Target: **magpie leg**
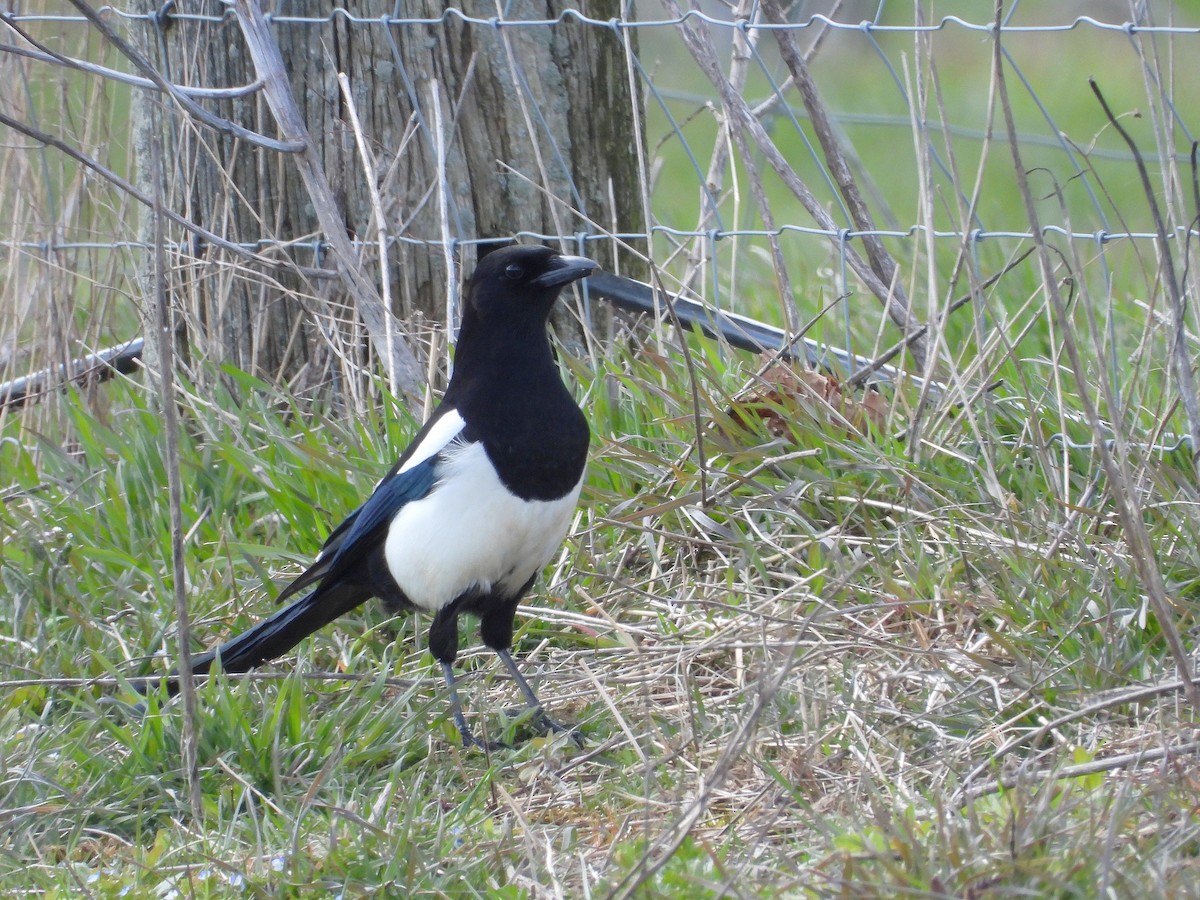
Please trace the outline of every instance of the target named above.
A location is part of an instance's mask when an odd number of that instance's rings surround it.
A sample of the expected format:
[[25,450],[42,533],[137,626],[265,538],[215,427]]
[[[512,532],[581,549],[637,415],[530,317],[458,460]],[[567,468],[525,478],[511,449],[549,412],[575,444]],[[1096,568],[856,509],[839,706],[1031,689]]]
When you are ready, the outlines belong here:
[[526,701],[527,706],[535,712],[535,721],[546,731],[557,733],[569,733],[577,746],[582,746],[582,739],[577,730],[557,723],[547,715],[540,701],[531,687],[520,671],[508,650],[496,648],[495,651],[504,665],[516,682]]
[[452,665],[446,661],[441,664],[448,691],[452,715],[459,730],[464,748],[475,746],[486,749],[486,745],[475,737],[468,726],[461,706]]

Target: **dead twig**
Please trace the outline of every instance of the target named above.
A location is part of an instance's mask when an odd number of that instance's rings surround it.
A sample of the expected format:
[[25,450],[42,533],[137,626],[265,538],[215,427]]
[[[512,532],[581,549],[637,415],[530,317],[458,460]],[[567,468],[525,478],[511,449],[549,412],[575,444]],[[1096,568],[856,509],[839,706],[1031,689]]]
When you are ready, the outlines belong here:
[[1200,740],[1174,746],[1165,746],[1128,753],[1046,771],[1026,772],[1003,777],[970,790],[960,802],[966,802],[1026,783],[1041,786],[1050,781],[1059,781],[1127,768],[1180,756],[1200,754]]
[[[715,49],[709,36],[685,16],[675,0],[664,0],[664,5],[672,15],[682,19],[678,27],[685,43],[698,65],[719,93],[723,109],[736,125],[730,130],[743,155],[752,155],[749,142],[753,141],[753,152],[761,154],[786,186],[797,198],[820,227],[836,234],[846,262],[866,287],[879,299],[888,315],[906,336],[910,334],[922,324],[913,317],[902,294],[897,293],[897,285],[883,280],[865,259],[845,243],[843,236],[845,232],[832,217],[790,164],[751,109],[745,98],[731,86],[719,67]],[[926,358],[919,346],[915,346],[913,356],[923,370]]]
[[199,121],[221,132],[264,148],[286,153],[296,153],[305,151],[303,143],[294,138],[281,141],[261,135],[230,120],[214,115],[162,76],[160,72],[133,47],[112,29],[97,10],[83,0],[70,0],[71,4],[115,47],[148,79],[161,91],[172,97],[179,106]]
[[1180,282],[1176,275],[1175,264],[1169,236],[1144,160],[1136,143],[1111,110],[1095,79],[1090,77],[1088,83],[1110,123],[1125,142],[1133,157],[1154,224],[1155,240],[1162,269],[1161,280],[1165,287],[1172,318],[1173,331],[1170,354],[1192,443],[1192,463],[1200,476],[1200,406],[1185,337],[1186,327],[1186,307]]
[[[1075,721],[1086,720],[1115,707],[1140,703],[1168,694],[1177,693],[1183,690],[1185,682],[1177,679],[1166,683],[1139,687],[1122,691],[1102,698],[1047,722],[1034,731],[1024,733],[1002,745],[985,761],[978,765],[968,773],[955,797],[955,805],[959,805],[968,799],[993,792],[1003,785],[1000,780],[974,788],[972,784],[984,771],[997,765],[1000,760],[1019,747],[1038,744],[1045,736]],[[1060,772],[1057,777],[1071,777]]]
[[[153,198],[141,191],[130,182],[88,155],[50,134],[0,112],[0,123],[46,146],[56,149],[97,174],[145,206],[153,209],[155,205]],[[164,217],[204,241],[247,260],[263,262],[262,258],[253,252],[214,233],[192,222],[165,206],[160,212]]]
[[[868,365],[853,373],[845,382],[850,386],[861,386],[867,379],[889,363],[913,341],[922,338],[930,328],[926,324],[921,326],[878,356]],[[1031,248],[1022,253],[1015,259],[969,292],[951,302],[947,308],[943,320],[948,319],[949,315],[970,302],[979,292],[992,286],[1000,280],[1003,276],[1026,260],[1035,250]]]
[[[1128,446],[1122,431],[1114,426],[1112,447],[1105,441],[1106,431],[1095,402],[1087,387],[1087,369],[1075,338],[1071,317],[1060,291],[1051,254],[1044,237],[1022,156],[1012,107],[1007,91],[1001,47],[1003,0],[996,0],[993,36],[993,76],[1008,138],[1017,185],[1025,208],[1042,272],[1042,286],[1048,296],[1053,314],[1060,324],[1062,342],[1079,388],[1079,399],[1084,415],[1097,439],[1096,444],[1130,557],[1183,683],[1186,696],[1193,708],[1200,708],[1200,690],[1193,679],[1189,655],[1176,626],[1155,550],[1127,468]],[[1114,393],[1103,366],[1097,373],[1101,395],[1111,404]],[[1093,333],[1093,341],[1099,346],[1099,336]],[[1094,332],[1094,319],[1087,319]]]
[[[870,233],[877,230],[876,223],[858,187],[834,129],[832,120],[812,78],[808,65],[793,35],[785,29],[775,29],[774,34],[782,58],[799,93],[821,147],[831,175],[845,203],[856,229],[863,233],[860,238],[872,268],[882,282],[894,286],[888,301],[904,307],[907,314],[908,303],[899,282],[896,264],[877,235]],[[776,25],[787,25],[786,13],[777,0],[762,0],[762,10],[767,20]],[[906,337],[913,346],[914,356],[924,360],[926,349],[920,339],[911,337],[911,331]]]
[[264,96],[280,130],[292,142],[302,146],[296,155],[297,165],[324,235],[338,260],[340,271],[391,383],[398,385],[416,409],[421,405],[424,385],[424,368],[404,337],[405,329],[383,302],[365,274],[348,236],[320,158],[291,92],[280,50],[260,7],[254,0],[239,0],[233,8],[257,72],[264,82]]
[[156,128],[150,148],[154,197],[154,231],[153,290],[157,352],[160,368],[157,379],[164,430],[164,466],[167,477],[172,577],[176,616],[176,666],[180,696],[182,701],[181,764],[187,784],[192,816],[198,824],[203,819],[203,800],[198,765],[195,685],[192,671],[190,617],[187,599],[178,414],[175,393],[175,330],[172,326],[162,210],[164,206],[162,200],[165,177],[160,129]]

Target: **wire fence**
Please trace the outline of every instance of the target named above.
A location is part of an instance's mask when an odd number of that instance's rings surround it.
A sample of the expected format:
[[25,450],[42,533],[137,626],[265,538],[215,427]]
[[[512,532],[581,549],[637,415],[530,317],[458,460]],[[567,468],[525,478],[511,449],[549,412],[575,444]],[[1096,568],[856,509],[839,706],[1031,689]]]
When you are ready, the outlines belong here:
[[[1069,884],[1186,884],[1195,859],[1193,655],[1200,556],[1197,550],[1196,239],[1200,234],[1194,111],[1200,108],[1200,9],[1177,2],[1008,2],[997,25],[979,0],[800,0],[777,22],[781,0],[588,0],[547,19],[565,0],[480,0],[434,15],[440,0],[273,0],[260,38],[285,52],[285,90],[329,127],[312,130],[337,217],[323,219],[274,188],[302,167],[249,52],[243,17],[259,0],[0,1],[0,579],[6,616],[6,820],[14,885],[62,871],[102,893],[137,869],[159,893],[222,864],[232,884],[444,884],[445,857],[469,863],[456,884],[508,882],[529,893],[632,895],[674,856],[662,883],[763,895],[871,884],[876,864],[907,891],[1069,893]],[[614,263],[585,283],[578,312],[597,326],[573,346],[596,452],[572,538],[549,570],[528,657],[598,749],[564,756],[549,742],[524,755],[444,760],[425,684],[344,671],[417,666],[429,642],[366,617],[366,639],[329,634],[298,667],[346,679],[347,690],[269,695],[264,715],[291,730],[242,728],[263,697],[206,694],[202,754],[221,763],[204,782],[209,838],[179,829],[178,716],[164,712],[143,728],[97,702],[97,688],[124,688],[143,649],[189,639],[162,608],[172,592],[204,641],[270,602],[259,600],[361,495],[414,423],[394,411],[361,300],[400,311],[434,388],[448,349],[457,286],[479,247],[510,237],[558,244]],[[630,97],[621,166],[597,186],[556,135],[564,89],[536,64],[532,40],[552,33],[558,55],[605,44],[608,87]],[[457,118],[466,96],[413,69],[408,53],[426,41],[467,48],[449,61],[510,103],[514,122],[488,122],[481,143],[502,132],[512,154],[483,160],[489,179],[540,215],[483,227],[447,172],[472,150]],[[160,289],[180,325],[177,390],[146,376],[93,391],[102,371],[145,372],[133,357],[169,328]],[[495,722],[510,686],[475,677],[478,714]],[[341,270],[347,249],[379,296],[352,294]],[[226,50],[243,65],[227,78],[195,77]],[[407,296],[432,285],[431,317],[406,316]],[[374,53],[371,69],[337,80],[359,52]],[[170,396],[188,416],[177,429],[162,423]],[[501,774],[490,805],[476,765]],[[56,387],[70,378],[89,387],[64,404]],[[828,370],[795,373],[779,357]]]
[[[365,16],[340,7],[330,9],[326,15],[298,15],[268,11],[265,17],[274,24],[324,25],[339,19],[353,25],[405,26],[410,25],[439,25],[452,18],[469,24],[493,27],[544,27],[569,21],[616,30],[633,30],[671,26],[694,20],[716,28],[746,31],[751,29],[800,31],[817,28],[853,32],[888,34],[934,33],[953,27],[989,35],[999,30],[1002,34],[1059,33],[1089,28],[1131,36],[1142,34],[1200,35],[1200,26],[1173,24],[1149,24],[1134,18],[1105,20],[1089,15],[1072,15],[1072,8],[1096,5],[1084,3],[1054,4],[1052,14],[1061,16],[1061,21],[1024,24],[1016,20],[1017,15],[1031,9],[1044,16],[1047,5],[1031,3],[1011,5],[998,30],[992,19],[969,18],[945,14],[926,24],[893,23],[883,18],[901,4],[876,3],[873,18],[841,19],[822,13],[803,15],[785,25],[765,23],[749,16],[732,14],[718,15],[699,9],[688,9],[680,15],[638,18],[595,18],[577,9],[568,9],[551,18],[516,18],[506,15],[475,16],[456,8],[448,8],[442,15],[430,17],[405,16],[398,13]],[[112,6],[98,6],[98,13],[132,21],[153,22],[163,14],[179,20],[221,22],[233,17],[231,8],[219,15],[178,10],[165,3],[158,11],[140,12]],[[78,14],[28,12],[10,15],[13,21],[87,24],[87,18]],[[1100,4],[1116,14],[1122,4]],[[980,5],[969,4],[977,15]]]
[[[478,15],[451,8],[437,16],[409,15],[405,3],[375,16],[338,7],[318,15],[296,14],[284,3],[265,13],[271,31],[341,29],[391,38],[407,29],[457,26],[487,32],[557,28],[597,30],[623,40],[645,111],[646,192],[650,221],[636,231],[586,218],[563,232],[514,230],[515,236],[589,249],[603,244],[637,248],[659,267],[664,286],[718,308],[753,315],[869,360],[902,335],[894,316],[863,287],[853,257],[875,239],[899,264],[889,289],[909,295],[912,315],[937,331],[933,361],[915,374],[966,373],[973,384],[1028,357],[1049,374],[1060,364],[1033,262],[1002,284],[1004,297],[981,293],[961,328],[948,326],[950,300],[967,285],[981,283],[1034,242],[1050,244],[1061,267],[1055,275],[1082,291],[1107,337],[1095,354],[1138,416],[1140,391],[1131,380],[1174,383],[1160,346],[1176,333],[1193,347],[1197,320],[1174,321],[1162,300],[1161,254],[1179,255],[1183,294],[1190,294],[1189,242],[1197,235],[1192,110],[1200,92],[1200,17],[1175,4],[1011,4],[998,27],[974,4],[934,17],[923,4],[834,4],[817,12],[801,3],[786,23],[771,22],[758,2],[675,9],[671,3],[614,7],[620,14],[599,16],[571,8],[551,18],[526,15],[522,4],[503,4]],[[0,374],[16,375],[128,337],[134,317],[119,311],[140,289],[129,273],[155,244],[138,231],[132,203],[88,172],[63,169],[39,178],[43,195],[8,202],[0,246],[9,272],[0,285]],[[126,97],[146,80],[97,35],[97,19],[119,32],[233,21],[234,9],[100,7],[93,14],[9,4],[0,25],[0,63],[22,86],[0,108],[87,154],[125,161],[133,141]],[[866,228],[851,207],[776,42],[785,35],[800,44],[876,223]],[[738,158],[729,96],[707,78],[696,46],[712,51],[724,78],[828,216],[820,222],[771,164],[771,147],[751,139],[752,156]],[[320,238],[277,235],[266,228],[261,236],[228,235],[229,245],[262,257],[285,253],[303,267],[321,268],[330,247]],[[451,228],[438,233],[391,231],[381,242],[354,235],[355,252],[412,247],[454,252],[489,240]],[[24,172],[18,185],[59,150],[11,131],[8,158]],[[1010,129],[1034,193],[1036,223],[1016,196]],[[1012,96],[1012,123],[1005,122],[996,98],[996,66],[1004,69]],[[78,115],[91,98],[102,98],[109,119],[98,130]],[[194,236],[169,233],[168,250],[184,258],[197,253]],[[1117,113],[1110,119],[1088,88],[1089,69]],[[70,334],[56,347],[38,325],[54,320]],[[431,144],[439,137],[423,119],[416,127]],[[213,90],[212,85],[178,85],[182,93]],[[1155,406],[1142,425],[1158,424]]]

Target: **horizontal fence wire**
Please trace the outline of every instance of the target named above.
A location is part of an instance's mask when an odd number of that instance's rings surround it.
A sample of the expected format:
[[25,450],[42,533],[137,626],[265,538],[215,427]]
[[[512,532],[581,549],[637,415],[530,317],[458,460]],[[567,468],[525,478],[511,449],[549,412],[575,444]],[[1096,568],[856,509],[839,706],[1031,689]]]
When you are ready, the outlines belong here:
[[[385,240],[389,247],[399,244],[426,247],[449,247],[452,253],[460,248],[494,245],[511,239],[552,242],[560,241],[581,246],[606,241],[644,240],[648,234],[662,234],[681,240],[704,240],[715,247],[720,241],[738,238],[776,238],[788,234],[797,234],[849,243],[865,236],[880,238],[911,238],[924,233],[936,239],[967,240],[974,244],[998,240],[1032,240],[1031,232],[988,232],[981,228],[968,233],[914,226],[905,230],[870,230],[861,233],[849,228],[835,230],[789,225],[770,229],[761,228],[692,230],[667,226],[652,226],[647,232],[550,234],[542,232],[514,232],[507,238],[455,238],[447,242],[391,233]],[[135,240],[93,241],[41,241],[0,239],[0,249],[40,254],[81,250],[154,250],[154,243]],[[1039,234],[1102,245],[1118,241],[1153,241],[1159,237],[1152,232],[1073,232],[1060,226],[1044,226]],[[252,253],[274,250],[303,251],[320,260],[329,252],[329,243],[323,240],[289,241],[264,238],[256,241],[230,241],[230,245]],[[171,253],[194,253],[193,241],[165,241],[164,246]],[[1169,240],[1200,238],[1200,230],[1177,228],[1167,235]],[[357,250],[378,250],[379,241],[354,240],[349,243]]]
[[[858,41],[894,87],[903,114],[888,115],[854,109],[834,111],[837,126],[903,129],[910,141],[919,125],[935,170],[947,173],[949,164],[933,146],[932,134],[982,143],[998,139],[990,131],[947,121],[914,121],[907,76],[882,47],[884,40],[958,33],[979,39],[974,53],[981,59],[991,53],[990,35],[1007,39],[1001,50],[1014,75],[1013,83],[1025,91],[1034,107],[1014,136],[1020,145],[1056,154],[1065,171],[1061,180],[1082,183],[1088,215],[1044,223],[1037,232],[984,222],[977,211],[969,229],[883,219],[889,226],[870,229],[826,228],[795,221],[778,221],[766,228],[733,223],[710,197],[692,219],[701,222],[708,201],[714,214],[707,227],[695,227],[652,209],[653,221],[641,232],[585,230],[563,234],[520,232],[512,237],[584,247],[605,241],[639,245],[655,256],[656,240],[677,248],[689,245],[708,260],[713,304],[732,313],[734,291],[719,283],[719,269],[732,266],[722,248],[736,241],[767,242],[791,236],[820,246],[830,266],[841,271],[838,290],[848,281],[847,251],[869,237],[920,245],[927,240],[971,254],[993,244],[1011,253],[1011,243],[1051,238],[1096,248],[1103,279],[1111,278],[1105,248],[1124,243],[1156,248],[1160,233],[1109,209],[1090,183],[1090,165],[1098,161],[1134,165],[1138,155],[1115,143],[1083,149],[1066,140],[1049,103],[1025,75],[1012,50],[1034,37],[1086,33],[1127,38],[1136,67],[1145,65],[1137,39],[1181,38],[1181,55],[1193,48],[1200,25],[1137,21],[1114,14],[1069,15],[1059,7],[1038,8],[1045,21],[1017,21],[1030,6],[1013,3],[1000,26],[982,16],[941,15],[929,21],[887,22],[887,2],[873,3],[874,17],[860,18],[812,13],[785,24],[718,14],[713,6],[688,9],[677,16],[661,15],[658,5],[640,4],[638,11],[652,13],[642,18],[595,18],[573,9],[552,17],[478,16],[453,8],[436,17],[406,16],[399,1],[391,14],[369,16],[341,7],[310,17],[269,10],[265,17],[273,28],[320,28],[335,25],[359,29],[435,27],[457,22],[470,27],[500,29],[590,27],[680,43],[680,27],[702,27],[725,39],[785,31],[798,35],[828,32]],[[666,76],[637,57],[633,61],[650,109],[665,120],[663,141],[675,140],[685,151],[699,194],[704,192],[704,156],[691,151],[686,122],[677,117],[676,108],[701,109],[716,97],[671,85]],[[134,239],[76,240],[68,224],[44,239],[0,238],[0,251],[46,258],[61,253],[146,252],[154,245]],[[748,49],[758,80],[746,102],[767,121],[800,129],[808,113],[784,98],[791,86],[778,78],[756,43]],[[97,7],[110,24],[143,22],[161,28],[172,20],[221,23],[234,17],[231,3],[218,14],[181,11],[168,2],[155,12],[137,12],[117,6]],[[324,240],[285,241],[266,236],[258,240],[229,243],[250,253],[286,252],[293,259],[306,256],[318,270],[330,250]],[[466,235],[434,236],[389,233],[385,244],[458,250],[492,243]],[[23,27],[41,25],[93,26],[81,14],[8,9],[0,22]],[[815,149],[807,148],[827,182],[831,217],[849,222],[849,215]],[[1200,236],[1196,222],[1166,228],[1165,240],[1185,254],[1190,240]],[[1192,140],[1186,115],[1175,108],[1166,88],[1159,96],[1169,118],[1185,139]],[[1155,161],[1187,165],[1190,155],[1166,142],[1152,149]],[[199,257],[206,249],[194,238],[167,240],[168,252]],[[851,303],[840,304],[845,323],[845,358],[861,360],[850,333]],[[0,42],[0,52],[40,59],[35,53]],[[360,252],[377,252],[378,240],[355,240],[352,245]],[[1179,448],[1173,437],[1167,443],[1155,442],[1152,448],[1164,453]],[[1119,361],[1114,350],[1105,363],[1115,374]],[[1056,434],[1053,438],[1073,447],[1089,446]],[[96,65],[90,74],[116,78]],[[1096,227],[1078,227],[1085,218]],[[904,14],[916,19],[912,6]]]
[[[599,242],[644,240],[648,235],[665,235],[682,241],[700,239],[716,244],[724,240],[739,238],[768,238],[794,234],[845,242],[867,237],[906,239],[924,235],[934,238],[977,243],[1000,240],[1032,240],[1034,233],[1026,231],[990,231],[981,228],[968,232],[914,225],[906,229],[881,229],[857,231],[849,228],[834,230],[787,224],[771,229],[709,229],[701,231],[656,224],[645,232],[618,232],[557,234],[519,230],[511,235],[512,239],[548,242],[566,242],[580,245]],[[39,241],[0,239],[0,248],[42,254],[58,251],[81,250],[153,249],[155,244],[134,240],[92,241]],[[1159,236],[1153,232],[1072,231],[1059,225],[1045,225],[1039,231],[1042,237],[1054,236],[1101,245],[1122,241],[1154,241]],[[233,246],[251,252],[277,249],[302,250],[320,258],[328,249],[328,243],[322,240],[288,241],[264,238],[253,242],[229,242]],[[385,239],[389,246],[399,244],[439,248],[447,245],[439,240],[391,234]],[[510,239],[474,238],[454,238],[449,241],[450,249],[492,245]],[[1183,240],[1200,237],[1200,229],[1178,227],[1167,234],[1168,240]],[[187,253],[195,249],[191,241],[169,242],[164,245],[170,252]],[[358,250],[379,248],[379,241],[352,240],[350,244]]]
[[[880,2],[874,19],[845,20],[818,13],[783,25],[710,13],[702,9],[688,9],[678,16],[641,18],[594,18],[571,8],[554,17],[474,16],[453,7],[436,17],[404,16],[399,2],[394,13],[367,17],[340,6],[319,17],[267,11],[264,18],[275,27],[321,27],[337,23],[359,28],[435,27],[456,20],[465,25],[488,28],[544,28],[568,23],[617,31],[671,32],[688,22],[726,31],[768,33],[775,31],[803,32],[821,29],[864,36],[873,52],[881,58],[906,103],[901,77],[872,36],[930,34],[952,29],[992,36],[997,30],[994,22],[946,15],[928,23],[893,23],[880,21],[888,4]],[[716,240],[733,237],[764,238],[793,234],[844,241],[866,236],[904,238],[926,233],[937,240],[982,242],[993,238],[1028,239],[1033,236],[1019,228],[978,227],[965,231],[951,228],[927,229],[925,225],[864,231],[848,228],[835,231],[796,223],[785,223],[774,229],[719,227],[712,233]],[[1189,37],[1200,34],[1200,26],[1147,24],[1129,20],[1106,20],[1090,15],[1077,15],[1059,22],[1014,23],[1012,19],[1022,5],[1014,3],[998,31],[1015,39],[1090,30],[1134,38],[1140,35]],[[100,15],[131,23],[144,22],[160,28],[171,20],[220,23],[233,19],[232,3],[220,14],[180,11],[170,2],[154,12],[138,12],[111,5],[98,7]],[[1097,198],[1092,198],[1103,227],[1085,230],[1054,224],[1043,227],[1042,234],[1101,243],[1125,239],[1150,241],[1157,236],[1150,230],[1109,227]],[[1052,135],[1017,132],[1021,145],[1061,148],[1078,176],[1085,172],[1031,87],[1026,83]],[[86,28],[91,24],[81,14],[7,11],[2,20],[21,27],[38,23],[76,25]],[[711,101],[711,97],[674,91],[640,68],[647,91],[661,108],[671,101],[696,105]],[[839,125],[875,125],[912,129],[911,116],[890,117],[840,110],[835,114]],[[774,102],[778,108],[770,115],[804,121],[808,115],[783,101],[783,86],[771,81],[772,95],[751,102],[758,109]],[[709,234],[671,224],[655,223],[648,232],[681,240],[703,238]],[[945,123],[925,123],[958,137],[982,141],[988,138],[984,131]],[[1096,147],[1088,150],[1088,158],[1132,161],[1135,156],[1123,149]],[[0,245],[10,249],[35,250],[36,242],[6,242]],[[393,237],[394,241],[437,246],[436,240]],[[42,58],[13,45],[0,45],[0,53],[7,51]],[[112,246],[138,249],[136,243],[114,241]],[[751,49],[761,70],[767,70],[756,48]],[[616,239],[646,238],[642,235],[607,235]],[[1187,153],[1172,154],[1175,162],[1187,162]],[[54,242],[59,249],[73,245],[69,242]],[[454,238],[454,244],[466,244],[469,240]],[[1005,49],[1009,65],[1017,65]],[[562,240],[575,235],[548,236]],[[270,240],[253,246],[270,247]],[[103,243],[91,242],[87,245],[100,248]]]
[[[615,30],[660,28],[695,22],[718,28],[745,31],[752,28],[761,31],[784,30],[801,31],[821,27],[840,31],[887,34],[935,33],[952,28],[989,35],[997,31],[993,21],[969,20],[956,15],[945,15],[927,24],[894,24],[868,19],[845,21],[818,13],[788,24],[772,24],[740,17],[722,17],[697,9],[689,9],[678,16],[643,19],[610,18],[602,19],[587,16],[579,10],[569,9],[552,18],[511,18],[503,16],[473,16],[453,7],[438,17],[415,17],[392,14],[373,16],[358,15],[345,8],[337,7],[324,16],[301,16],[267,11],[265,18],[271,23],[283,25],[323,25],[338,21],[357,26],[376,25],[386,27],[413,25],[434,26],[455,19],[467,24],[501,28],[544,27],[572,22]],[[1090,28],[1099,31],[1126,34],[1200,35],[1200,26],[1166,25],[1146,25],[1131,20],[1107,21],[1083,14],[1059,23],[1012,24],[1008,19],[999,27],[1002,34],[1022,35],[1043,33],[1054,34]],[[220,23],[234,16],[231,6],[221,15],[176,11],[165,6],[158,12],[136,12],[112,6],[101,6],[98,12],[127,20],[154,21],[159,18]],[[11,20],[19,22],[86,23],[86,18],[77,14],[26,13],[10,15]],[[1009,17],[1019,5],[1014,3]]]
[[[929,22],[898,23],[882,21],[888,4],[880,1],[873,18],[843,19],[817,12],[781,25],[692,8],[677,16],[595,18],[571,8],[554,17],[476,16],[452,7],[437,17],[405,16],[400,2],[390,14],[366,16],[341,7],[331,8],[325,15],[306,16],[267,10],[265,17],[274,27],[320,27],[337,23],[360,28],[396,28],[443,25],[455,20],[470,26],[493,28],[544,28],[568,23],[617,31],[671,32],[688,22],[731,32],[813,31],[819,29],[864,35],[878,55],[885,56],[871,36],[932,34],[949,30],[994,35],[998,28],[993,21],[946,14]],[[547,235],[523,233],[519,236],[542,240],[571,240],[580,245],[596,240],[643,240],[656,235],[682,241],[701,239],[714,243],[733,238],[768,239],[791,234],[824,239],[841,244],[865,237],[904,239],[925,236],[941,241],[980,243],[996,239],[1029,240],[1034,235],[1019,228],[976,227],[971,229],[930,228],[924,224],[868,230],[822,228],[798,223],[784,223],[770,229],[721,227],[700,230],[656,221],[645,233]],[[999,28],[1001,35],[1021,38],[1091,30],[1105,34],[1193,37],[1200,34],[1200,25],[1144,23],[1129,19],[1107,20],[1094,15],[1072,15],[1060,21],[1013,22],[1022,4],[1013,4]],[[220,23],[234,18],[231,2],[220,15],[181,10],[168,2],[157,11],[139,12],[113,5],[98,6],[99,15],[130,23],[143,22],[159,27],[171,20]],[[1125,240],[1155,241],[1155,231],[1108,227],[1098,198],[1092,197],[1102,227],[1085,230],[1052,223],[1041,227],[1041,235],[1102,244]],[[0,240],[0,249],[42,254],[56,250],[147,249],[139,241],[8,240]],[[11,9],[3,12],[3,22],[22,27],[40,23],[91,26],[87,18],[74,12],[52,13]],[[647,89],[660,106],[674,100],[700,105],[712,98],[671,90],[642,70]],[[912,119],[840,111],[835,115],[840,125],[886,125],[911,129]],[[1017,133],[1021,144],[1063,149],[1077,176],[1085,172],[1055,128],[1053,135]],[[772,96],[752,102],[758,108],[775,101],[779,108],[773,115],[804,119],[806,113],[782,102],[782,86],[772,82]],[[927,123],[955,136],[982,141],[988,137],[983,131],[945,123]],[[1090,148],[1088,158],[1132,161],[1135,157],[1124,149]],[[439,240],[392,234],[388,239],[393,244],[440,246]],[[259,251],[281,246],[281,242],[265,238],[239,244],[244,250]],[[288,242],[286,246],[322,255],[322,242]],[[1177,240],[1198,235],[1196,229],[1172,228],[1167,237]],[[455,247],[483,243],[458,235],[451,240]],[[1026,82],[1048,126],[1054,121]],[[899,75],[885,58],[885,64],[904,96]],[[0,54],[24,49],[0,43]],[[1187,153],[1171,154],[1175,162],[1187,162]],[[762,69],[757,49],[751,48]]]

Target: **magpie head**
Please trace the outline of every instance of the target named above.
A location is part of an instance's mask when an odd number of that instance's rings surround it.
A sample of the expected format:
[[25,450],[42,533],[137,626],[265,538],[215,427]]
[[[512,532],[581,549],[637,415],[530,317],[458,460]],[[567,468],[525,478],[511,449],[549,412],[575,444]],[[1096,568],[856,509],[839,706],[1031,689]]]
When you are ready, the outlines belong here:
[[505,247],[491,252],[481,259],[472,277],[466,302],[481,320],[521,320],[533,317],[543,324],[562,287],[588,276],[601,267],[597,263],[584,257],[563,255],[545,246],[522,245]]

